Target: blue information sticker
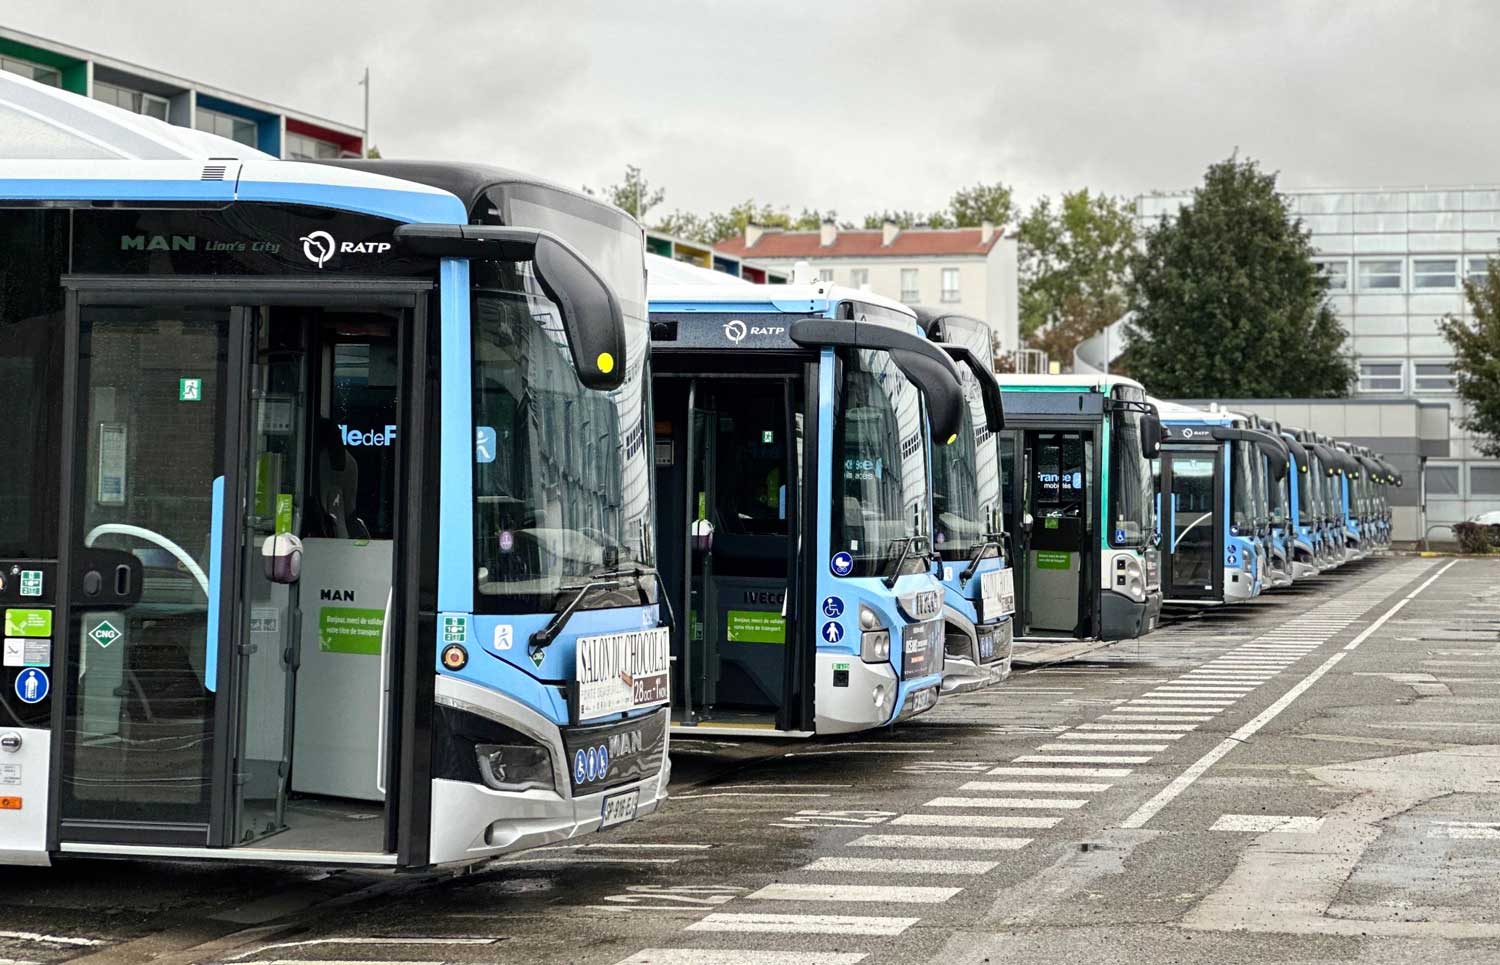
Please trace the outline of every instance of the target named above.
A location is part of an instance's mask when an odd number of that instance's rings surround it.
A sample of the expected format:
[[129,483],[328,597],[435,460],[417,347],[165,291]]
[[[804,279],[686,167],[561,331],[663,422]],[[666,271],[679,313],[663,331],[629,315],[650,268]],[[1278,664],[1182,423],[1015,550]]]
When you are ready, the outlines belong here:
[[830,621],[824,624],[821,633],[824,640],[830,643],[836,643],[840,642],[844,634],[844,630],[839,623]]
[[1120,529],[1115,531],[1115,541],[1118,543],[1124,543],[1126,540],[1126,534],[1124,529]]
[[850,553],[841,551],[833,556],[830,561],[830,568],[832,573],[836,576],[842,577],[847,576],[852,572],[854,566],[854,562]]
[[586,782],[588,777],[587,768],[587,756],[584,750],[581,749],[575,752],[574,769],[574,782],[578,784],[582,784]]
[[35,704],[46,698],[50,690],[50,681],[45,671],[35,668],[28,668],[16,677],[14,688],[17,696],[25,704]]
[[845,607],[844,602],[840,597],[834,596],[829,596],[822,601],[821,610],[826,618],[835,619],[839,617],[843,614]]

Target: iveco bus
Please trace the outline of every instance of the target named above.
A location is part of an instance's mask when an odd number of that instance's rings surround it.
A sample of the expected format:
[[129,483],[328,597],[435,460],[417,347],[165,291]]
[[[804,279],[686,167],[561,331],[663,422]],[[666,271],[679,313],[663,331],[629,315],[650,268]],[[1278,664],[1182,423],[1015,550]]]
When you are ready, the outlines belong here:
[[943,693],[970,691],[1004,679],[1010,672],[1013,636],[1014,586],[1004,532],[1000,490],[999,431],[1004,428],[1002,397],[994,374],[992,332],[983,320],[914,306],[924,333],[960,363],[959,368],[968,405],[968,425],[954,444],[935,449],[932,469],[935,518],[934,550],[942,562],[946,651]]
[[1137,637],[1154,629],[1161,611],[1154,484],[1149,460],[1155,457],[1162,427],[1140,384],[1120,376],[1096,375],[1049,376],[1000,374],[1007,426],[1001,444],[1006,529],[1015,543],[1016,636],[1046,639],[1110,640]]
[[[628,216],[579,194],[496,169],[431,166],[360,170],[276,161],[231,145],[241,159],[173,156],[145,133],[86,108],[69,115],[112,130],[75,140],[94,159],[111,133],[144,160],[0,161],[0,394],[7,416],[0,423],[0,600],[7,641],[0,691],[0,789],[0,861],[43,863],[63,854],[417,867],[461,863],[618,824],[657,808],[667,784],[667,630],[659,625],[652,555],[642,228]],[[76,145],[63,130],[49,144]]]
[[660,523],[657,554],[677,628],[673,636],[674,728],[678,733],[792,736],[849,732],[891,724],[930,708],[939,697],[944,663],[943,586],[935,572],[929,435],[943,444],[957,443],[969,417],[954,364],[942,349],[922,337],[912,310],[865,292],[818,285],[653,287],[650,292],[655,465]]

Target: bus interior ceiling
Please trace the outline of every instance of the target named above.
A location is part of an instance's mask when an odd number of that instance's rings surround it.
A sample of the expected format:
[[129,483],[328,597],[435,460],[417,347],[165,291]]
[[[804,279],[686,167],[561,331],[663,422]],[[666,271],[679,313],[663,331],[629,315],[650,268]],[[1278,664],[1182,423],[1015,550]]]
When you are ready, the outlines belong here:
[[677,677],[672,693],[691,706],[674,705],[674,718],[737,726],[774,726],[785,703],[789,638],[786,595],[792,583],[791,480],[801,444],[802,367],[788,365],[769,375],[761,364],[760,374],[665,372],[659,363],[653,384],[658,500],[658,563],[678,620],[672,646]]

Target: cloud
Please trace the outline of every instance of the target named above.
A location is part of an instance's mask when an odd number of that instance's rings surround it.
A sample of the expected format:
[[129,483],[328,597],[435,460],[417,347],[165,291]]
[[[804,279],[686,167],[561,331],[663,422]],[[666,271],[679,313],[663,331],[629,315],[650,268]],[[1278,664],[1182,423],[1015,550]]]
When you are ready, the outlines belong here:
[[1500,9],[1487,4],[1238,2],[1206,4],[1177,0],[1126,3],[860,2],[709,4],[680,0],[556,3],[521,0],[416,4],[388,0],[332,5],[260,0],[252,17],[188,3],[158,3],[147,18],[136,7],[71,0],[13,0],[6,12],[13,27],[346,122],[360,123],[362,69],[373,71],[372,134],[385,155],[489,160],[573,185],[609,183],[633,162],[668,193],[665,207],[704,211],[751,197],[791,208],[833,208],[849,219],[880,208],[937,209],[959,185],[1003,178],[1025,199],[1083,186],[1124,194],[1192,186],[1208,164],[1238,150],[1281,172],[1287,186],[1494,182],[1500,132],[1485,123],[1500,67],[1488,48],[1500,25]]

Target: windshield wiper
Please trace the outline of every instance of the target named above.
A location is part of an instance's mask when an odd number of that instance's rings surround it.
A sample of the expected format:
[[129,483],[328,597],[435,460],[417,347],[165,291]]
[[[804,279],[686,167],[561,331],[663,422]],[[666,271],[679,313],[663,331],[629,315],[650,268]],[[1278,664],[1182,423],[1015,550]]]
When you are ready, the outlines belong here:
[[627,577],[636,579],[643,605],[648,602],[648,595],[638,582],[641,577],[655,575],[654,569],[635,565],[628,567],[601,567],[588,574],[589,582],[559,588],[559,594],[572,593],[572,597],[564,607],[556,612],[546,625],[531,635],[529,639],[530,647],[535,650],[543,649],[551,645],[573,614],[590,592],[597,590],[612,590],[621,587]]
[[990,548],[994,548],[998,554],[1003,553],[995,537],[991,536],[980,543],[966,568],[959,573],[960,585],[967,583],[973,576],[979,565],[985,558]]
[[894,539],[892,543],[901,542],[902,548],[893,568],[887,576],[883,577],[883,583],[889,589],[893,589],[901,574],[902,567],[908,558],[912,555],[911,550],[918,537],[916,535]]

